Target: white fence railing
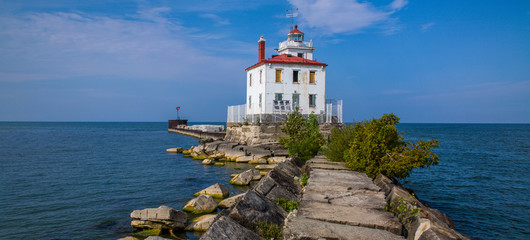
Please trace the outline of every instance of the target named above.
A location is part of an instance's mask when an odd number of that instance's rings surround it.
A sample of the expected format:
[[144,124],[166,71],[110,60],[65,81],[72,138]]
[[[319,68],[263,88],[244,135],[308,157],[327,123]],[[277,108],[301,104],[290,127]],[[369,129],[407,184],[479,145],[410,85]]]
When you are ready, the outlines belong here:
[[228,106],[227,118],[227,122],[230,123],[240,123],[245,121],[246,115],[246,104],[241,104],[243,105],[238,105]]
[[[229,106],[228,105],[227,120],[228,123],[240,123],[247,122],[251,123],[266,122],[271,122],[283,121],[288,113],[292,111],[291,106],[282,108],[283,107],[278,101],[278,104],[275,103],[274,107],[275,111],[271,114],[246,114],[246,104]],[[320,115],[319,122],[332,123],[343,123],[342,109],[343,105],[343,100],[327,99],[326,98],[325,113]],[[283,101],[282,104],[290,104],[289,101]],[[277,106],[279,110],[276,109]]]
[[342,110],[343,100],[327,99],[326,98],[325,117],[326,123],[341,123],[343,122],[342,115]]

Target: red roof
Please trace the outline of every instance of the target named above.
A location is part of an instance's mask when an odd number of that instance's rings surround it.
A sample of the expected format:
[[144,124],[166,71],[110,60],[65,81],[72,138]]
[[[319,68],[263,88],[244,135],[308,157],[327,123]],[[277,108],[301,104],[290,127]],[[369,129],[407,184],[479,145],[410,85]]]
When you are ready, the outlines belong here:
[[302,57],[293,56],[288,54],[283,54],[281,55],[275,55],[271,57],[273,58],[266,59],[252,66],[245,69],[247,71],[254,68],[266,63],[291,64],[294,65],[307,65],[324,66],[328,66],[327,64],[319,62],[312,60],[306,59]]
[[295,25],[293,30],[290,32],[288,33],[290,34],[294,33],[298,33],[303,34],[302,32],[297,29],[297,25]]

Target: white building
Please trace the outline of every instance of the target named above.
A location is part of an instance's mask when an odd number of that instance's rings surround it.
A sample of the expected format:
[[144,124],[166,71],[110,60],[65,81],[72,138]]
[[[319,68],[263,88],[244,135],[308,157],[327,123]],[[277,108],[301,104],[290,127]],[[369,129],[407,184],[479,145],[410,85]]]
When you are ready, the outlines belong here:
[[[279,44],[279,48],[274,50],[279,54],[265,60],[265,39],[261,36],[258,42],[259,62],[246,69],[247,74],[247,84],[246,105],[230,106],[228,112],[228,122],[240,122],[243,114],[245,119],[274,121],[274,118],[298,109],[303,114],[315,114],[327,119],[332,117],[333,107],[329,105],[331,101],[326,104],[325,92],[326,70],[327,64],[313,60],[313,41],[304,41],[304,35],[295,24],[295,29],[288,33],[288,39]],[[336,117],[340,107],[340,115],[343,106],[335,106]],[[342,121],[341,117],[335,121]]]

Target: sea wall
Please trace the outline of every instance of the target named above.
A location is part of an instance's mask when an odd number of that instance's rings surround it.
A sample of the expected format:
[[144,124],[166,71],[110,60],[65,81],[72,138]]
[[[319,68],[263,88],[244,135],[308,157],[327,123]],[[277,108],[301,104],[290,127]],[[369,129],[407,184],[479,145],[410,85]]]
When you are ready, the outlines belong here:
[[[255,145],[275,143],[279,143],[280,137],[286,137],[282,130],[283,123],[279,122],[275,122],[273,123],[247,124],[241,123],[227,123],[227,129],[226,134],[225,141],[233,142],[237,142],[241,144],[251,145]],[[339,127],[343,124],[329,123],[319,124],[322,135],[326,140],[334,127]]]
[[225,132],[209,132],[198,130],[193,129],[177,128],[171,128],[167,131],[177,133],[194,137],[201,139],[208,138],[219,140],[224,139],[226,134]]

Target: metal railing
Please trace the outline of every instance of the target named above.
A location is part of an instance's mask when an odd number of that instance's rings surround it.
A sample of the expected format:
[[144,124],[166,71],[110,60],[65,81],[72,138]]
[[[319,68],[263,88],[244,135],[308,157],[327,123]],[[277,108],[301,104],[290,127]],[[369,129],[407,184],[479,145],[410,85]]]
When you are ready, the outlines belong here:
[[227,118],[227,122],[230,123],[241,123],[245,121],[246,115],[246,104],[241,104],[243,105],[238,105],[228,106]]
[[[271,114],[246,114],[246,104],[230,106],[228,106],[227,123],[252,123],[275,122],[280,122],[286,119],[287,114],[293,111],[291,107],[290,103],[287,99],[286,101],[281,101],[280,105],[280,101],[276,101],[273,107],[275,111]],[[343,105],[343,100],[326,99],[325,112],[322,114],[316,114],[318,119],[319,123],[343,123],[342,109]]]

